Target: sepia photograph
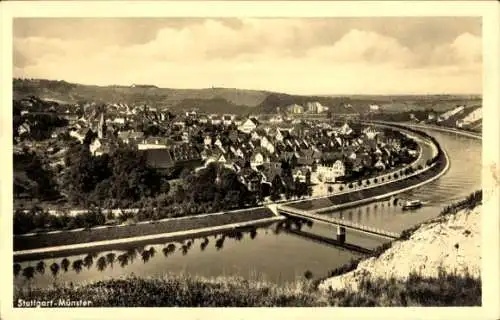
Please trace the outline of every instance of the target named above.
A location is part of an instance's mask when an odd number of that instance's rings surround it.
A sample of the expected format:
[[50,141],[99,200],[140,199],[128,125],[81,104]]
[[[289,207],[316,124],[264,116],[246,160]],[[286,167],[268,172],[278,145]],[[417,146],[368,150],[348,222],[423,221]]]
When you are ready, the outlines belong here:
[[[483,212],[498,218],[496,162],[485,167],[484,153],[496,161],[498,154],[497,120],[498,96],[486,98],[486,87],[498,89],[498,78],[485,74],[485,20],[481,13],[451,15],[438,6],[435,14],[410,15],[412,4],[405,11],[379,15],[322,13],[317,4],[312,15],[299,12],[285,16],[274,9],[263,15],[228,7],[227,14],[169,14],[159,8],[154,15],[121,16],[81,15],[54,15],[31,13],[24,16],[10,13],[9,46],[8,91],[4,113],[6,150],[12,150],[12,169],[5,167],[3,194],[2,241],[13,272],[4,267],[3,287],[13,287],[3,306],[15,312],[32,308],[84,308],[131,307],[331,307],[330,319],[338,307],[485,307],[484,245],[498,258],[498,224],[490,244],[484,243],[487,221]],[[497,260],[487,269],[499,272]],[[484,4],[480,12],[499,8]],[[199,4],[206,12],[210,12],[209,4]],[[497,287],[498,274],[491,278]]]

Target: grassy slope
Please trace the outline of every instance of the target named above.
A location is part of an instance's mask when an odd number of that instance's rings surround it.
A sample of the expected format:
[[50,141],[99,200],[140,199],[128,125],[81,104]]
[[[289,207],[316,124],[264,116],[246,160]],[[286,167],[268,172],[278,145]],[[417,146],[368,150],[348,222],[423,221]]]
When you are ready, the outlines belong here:
[[134,306],[139,307],[312,307],[337,306],[350,307],[377,306],[381,307],[392,306],[476,306],[481,305],[481,281],[467,276],[459,276],[442,272],[437,279],[426,278],[414,273],[405,281],[393,279],[366,279],[361,282],[359,291],[342,290],[325,292],[315,290],[309,281],[298,281],[282,287],[262,281],[249,281],[239,278],[205,278],[186,276],[168,275],[163,278],[144,279],[140,278],[131,278],[100,281],[74,287],[66,286],[44,289],[16,289],[14,293],[14,302],[18,299],[57,300],[62,297],[73,300],[91,300],[94,307]]
[[124,103],[143,103],[148,102],[168,106],[174,106],[187,99],[195,99],[208,100],[216,98],[220,98],[226,100],[231,104],[252,107],[260,104],[267,97],[267,92],[261,91],[224,88],[188,89],[150,88],[144,88],[117,86],[98,86],[75,84],[62,82],[43,80],[39,83],[26,80],[22,81],[14,80],[14,98],[17,99],[32,95],[39,96],[43,99],[53,99],[66,102],[73,103],[83,100]]

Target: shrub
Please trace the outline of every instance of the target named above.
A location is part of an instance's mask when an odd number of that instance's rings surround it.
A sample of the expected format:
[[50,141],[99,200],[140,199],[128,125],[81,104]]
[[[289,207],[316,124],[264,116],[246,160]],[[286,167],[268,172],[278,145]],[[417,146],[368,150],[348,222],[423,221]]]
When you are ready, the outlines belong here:
[[115,214],[110,210],[109,210],[106,216],[107,219],[109,220],[113,220],[115,218]]
[[336,268],[329,272],[328,273],[328,277],[333,277],[338,276],[356,269],[359,263],[362,259],[363,258],[359,258],[357,259],[352,259],[347,263],[346,263],[341,266]]
[[313,275],[311,271],[309,270],[307,270],[306,272],[305,270],[304,277],[308,280],[312,279]]
[[472,193],[463,200],[459,201],[448,206],[443,209],[440,214],[442,216],[449,214],[453,214],[463,209],[467,209],[471,210],[476,207],[476,206],[482,202],[482,190],[480,190],[473,193]]

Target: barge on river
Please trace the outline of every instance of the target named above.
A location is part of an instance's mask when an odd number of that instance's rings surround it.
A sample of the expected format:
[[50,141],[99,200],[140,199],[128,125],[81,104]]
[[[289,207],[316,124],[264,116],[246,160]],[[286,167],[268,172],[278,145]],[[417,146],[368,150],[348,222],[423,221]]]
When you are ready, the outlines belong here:
[[423,203],[419,200],[410,200],[408,201],[407,201],[403,204],[402,209],[406,211],[409,210],[414,210],[422,207],[423,205]]

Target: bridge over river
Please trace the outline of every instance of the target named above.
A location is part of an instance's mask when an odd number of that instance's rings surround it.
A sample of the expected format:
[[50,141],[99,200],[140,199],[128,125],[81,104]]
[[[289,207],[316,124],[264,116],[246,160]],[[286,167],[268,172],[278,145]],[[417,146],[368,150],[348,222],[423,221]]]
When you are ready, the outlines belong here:
[[346,229],[348,229],[393,240],[400,237],[400,233],[388,231],[380,228],[376,228],[350,221],[329,216],[325,216],[286,206],[278,207],[278,212],[284,216],[293,217],[301,219],[310,220],[321,223],[335,226],[337,229],[337,239],[341,244],[345,243],[346,237]]

